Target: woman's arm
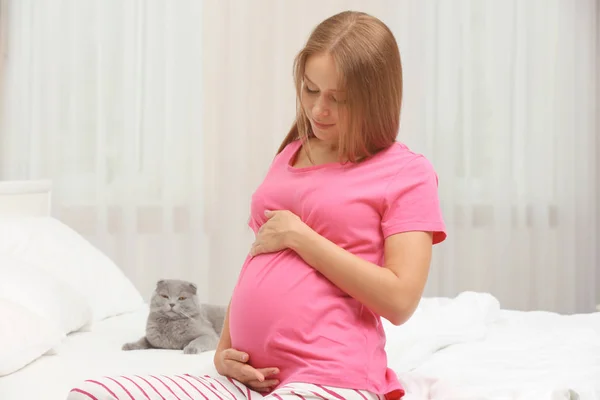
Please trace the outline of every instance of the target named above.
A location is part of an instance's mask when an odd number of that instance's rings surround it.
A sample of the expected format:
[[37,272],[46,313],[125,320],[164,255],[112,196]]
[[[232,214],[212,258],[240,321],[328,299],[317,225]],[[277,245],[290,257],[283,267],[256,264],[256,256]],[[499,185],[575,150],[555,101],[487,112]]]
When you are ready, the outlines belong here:
[[229,322],[230,302],[229,304],[226,313],[221,334],[219,342],[217,348],[215,352],[214,359],[215,366],[218,368],[219,353],[224,350],[231,348],[232,342],[231,344],[231,339],[229,329]]
[[384,257],[385,261],[384,267],[370,263],[347,251],[310,229],[287,231],[286,247],[292,249],[310,265],[341,289],[373,311],[396,325],[402,324],[408,320],[418,305],[428,276],[432,250],[432,233],[419,231],[400,233],[389,236],[385,241]]

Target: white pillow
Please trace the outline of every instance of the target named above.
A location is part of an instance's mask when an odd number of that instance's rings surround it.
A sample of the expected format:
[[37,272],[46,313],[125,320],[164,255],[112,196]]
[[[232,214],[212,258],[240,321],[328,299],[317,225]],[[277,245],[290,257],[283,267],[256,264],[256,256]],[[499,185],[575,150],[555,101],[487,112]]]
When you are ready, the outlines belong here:
[[50,322],[27,309],[6,299],[0,298],[0,319],[2,323],[0,327],[0,369],[0,376],[8,375],[22,368],[46,353],[61,342],[65,336],[53,326]]
[[53,217],[5,217],[0,220],[0,253],[8,253],[18,256],[68,284],[83,295],[92,310],[94,321],[137,310],[144,304],[143,298],[119,268],[106,256],[75,231]]
[[0,253],[0,296],[22,306],[53,323],[64,335],[78,330],[92,322],[92,311],[84,296],[48,272],[25,261],[14,255]]

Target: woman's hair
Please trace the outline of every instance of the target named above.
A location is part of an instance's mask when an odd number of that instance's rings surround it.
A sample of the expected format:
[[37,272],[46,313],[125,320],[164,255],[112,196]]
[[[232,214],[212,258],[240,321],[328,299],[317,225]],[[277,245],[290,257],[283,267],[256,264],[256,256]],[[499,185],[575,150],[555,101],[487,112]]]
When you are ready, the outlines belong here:
[[335,15],[320,23],[311,34],[305,46],[295,58],[293,71],[297,99],[296,116],[293,126],[279,148],[278,153],[295,140],[300,139],[304,142],[315,135],[302,106],[301,99],[306,60],[313,54],[329,54],[335,62],[340,80],[337,87],[346,91],[346,99],[341,117],[344,129],[340,134],[338,151],[340,159],[356,162],[392,145],[395,141],[399,130],[400,112],[402,96],[402,70],[399,50],[395,39],[389,28],[377,18],[361,12],[346,11]]

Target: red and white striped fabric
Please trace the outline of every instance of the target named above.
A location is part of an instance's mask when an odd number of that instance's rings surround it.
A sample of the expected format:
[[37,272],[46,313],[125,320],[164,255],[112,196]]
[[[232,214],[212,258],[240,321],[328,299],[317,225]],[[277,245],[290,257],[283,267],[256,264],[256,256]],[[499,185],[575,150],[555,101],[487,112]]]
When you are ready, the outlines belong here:
[[351,389],[342,389],[310,384],[288,384],[267,395],[263,395],[248,388],[236,381],[224,377],[194,376],[187,374],[183,375],[141,375],[106,377],[87,380],[70,391],[67,400],[254,400],[258,399],[275,400],[381,400],[385,397],[370,392]]

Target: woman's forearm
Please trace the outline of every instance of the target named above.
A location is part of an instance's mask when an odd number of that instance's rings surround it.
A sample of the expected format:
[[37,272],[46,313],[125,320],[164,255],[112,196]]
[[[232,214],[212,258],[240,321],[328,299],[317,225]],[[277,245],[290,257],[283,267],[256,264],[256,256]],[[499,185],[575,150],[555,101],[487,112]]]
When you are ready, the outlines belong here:
[[227,308],[222,330],[217,348],[215,352],[215,357],[214,359],[216,363],[218,352],[231,348],[232,342],[231,344],[231,339],[229,329],[229,321],[230,303]]
[[300,235],[296,235],[289,240],[289,247],[297,253],[308,264],[321,273],[339,288],[379,315],[396,325],[404,323],[412,313],[414,305],[402,297],[402,286],[399,278],[390,269],[381,267],[362,259],[340,247],[315,232],[311,232]]

